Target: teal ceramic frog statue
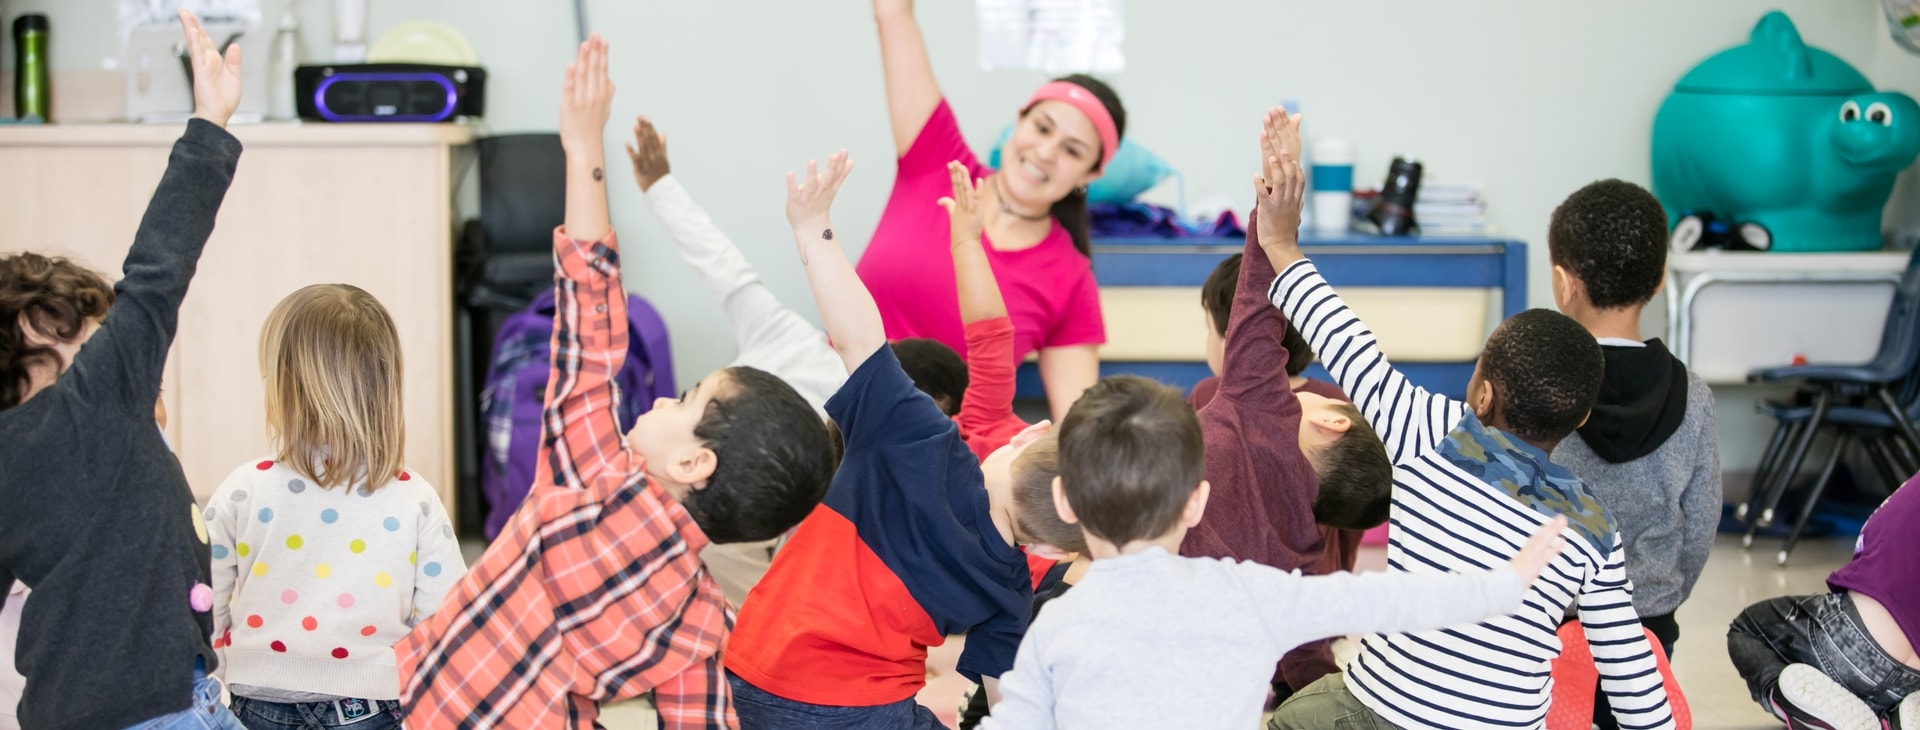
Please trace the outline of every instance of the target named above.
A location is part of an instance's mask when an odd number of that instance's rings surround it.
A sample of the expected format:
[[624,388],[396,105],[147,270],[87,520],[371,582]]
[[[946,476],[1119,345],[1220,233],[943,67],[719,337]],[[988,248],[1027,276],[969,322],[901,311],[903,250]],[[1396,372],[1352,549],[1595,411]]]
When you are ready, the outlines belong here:
[[1653,189],[1674,222],[1691,212],[1762,225],[1771,236],[1771,251],[1789,252],[1878,250],[1882,246],[1880,222],[1897,175],[1920,155],[1920,108],[1911,97],[1895,92],[1877,92],[1864,76],[1836,56],[1805,44],[1789,17],[1777,11],[1765,15],[1752,31],[1748,44],[1721,52],[1695,67],[1679,81],[1656,114],[1652,135]]

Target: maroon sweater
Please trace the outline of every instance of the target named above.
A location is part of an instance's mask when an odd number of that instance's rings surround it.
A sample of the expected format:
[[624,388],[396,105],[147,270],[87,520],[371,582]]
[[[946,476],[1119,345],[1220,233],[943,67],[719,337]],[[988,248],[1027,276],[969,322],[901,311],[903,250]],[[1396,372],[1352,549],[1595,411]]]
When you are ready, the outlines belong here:
[[[1286,316],[1268,300],[1267,291],[1277,275],[1257,241],[1255,227],[1249,224],[1243,262],[1231,311],[1218,394],[1198,413],[1206,448],[1205,476],[1212,486],[1209,504],[1201,523],[1187,533],[1180,552],[1186,556],[1232,558],[1310,574],[1327,574],[1341,569],[1331,530],[1317,526],[1310,508],[1318,490],[1317,476],[1297,443],[1303,409],[1284,376],[1288,355],[1284,342]],[[1280,663],[1281,676],[1296,690],[1336,670],[1327,640],[1297,648]]]

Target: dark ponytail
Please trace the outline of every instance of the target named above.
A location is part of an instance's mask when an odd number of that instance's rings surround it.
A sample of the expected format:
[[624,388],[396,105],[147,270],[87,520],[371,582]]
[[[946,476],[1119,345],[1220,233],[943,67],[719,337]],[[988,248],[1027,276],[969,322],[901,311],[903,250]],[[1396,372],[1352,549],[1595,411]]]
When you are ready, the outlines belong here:
[[[1050,211],[1053,217],[1069,234],[1077,251],[1090,258],[1091,253],[1090,236],[1090,217],[1088,211],[1088,197],[1084,188],[1077,188],[1051,206]],[[1106,109],[1114,122],[1116,133],[1124,140],[1126,129],[1126,111],[1115,91],[1104,82],[1086,74],[1074,74],[1054,80],[1071,83],[1086,90],[1097,98]],[[1095,170],[1099,169],[1100,162],[1096,162]],[[1107,151],[1101,150],[1103,159]]]

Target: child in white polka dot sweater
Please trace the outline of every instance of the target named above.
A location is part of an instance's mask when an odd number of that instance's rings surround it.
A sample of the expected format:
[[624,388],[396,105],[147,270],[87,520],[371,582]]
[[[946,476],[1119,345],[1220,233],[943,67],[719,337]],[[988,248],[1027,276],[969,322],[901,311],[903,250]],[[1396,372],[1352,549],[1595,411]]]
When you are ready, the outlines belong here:
[[357,730],[400,728],[398,675],[392,647],[422,618],[433,613],[466,566],[437,491],[400,463],[404,444],[400,350],[393,322],[379,302],[362,290],[347,285],[315,285],[291,294],[270,313],[260,339],[268,423],[276,451],[274,457],[243,465],[224,481],[205,508],[213,562],[214,642],[237,716],[251,729],[353,726]]

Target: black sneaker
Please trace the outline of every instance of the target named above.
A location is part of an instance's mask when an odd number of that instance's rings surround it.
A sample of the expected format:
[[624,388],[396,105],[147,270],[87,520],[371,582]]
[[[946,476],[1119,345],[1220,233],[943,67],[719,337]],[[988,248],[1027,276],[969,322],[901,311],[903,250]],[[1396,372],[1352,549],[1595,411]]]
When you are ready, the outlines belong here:
[[1883,726],[1877,716],[1865,702],[1809,664],[1791,664],[1782,671],[1774,689],[1768,696],[1769,709],[1792,730],[1881,730]]

